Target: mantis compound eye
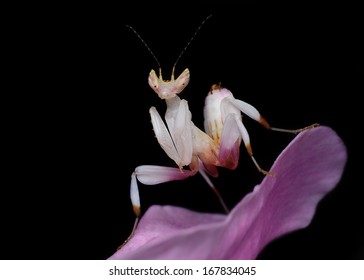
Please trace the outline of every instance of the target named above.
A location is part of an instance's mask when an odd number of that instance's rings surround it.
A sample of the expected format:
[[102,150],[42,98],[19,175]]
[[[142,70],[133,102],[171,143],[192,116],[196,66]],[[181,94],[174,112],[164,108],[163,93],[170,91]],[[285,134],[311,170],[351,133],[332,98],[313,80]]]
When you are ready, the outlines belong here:
[[148,83],[151,88],[157,93],[158,93],[159,83],[159,79],[156,74],[154,70],[151,70],[151,71],[148,78]]
[[182,73],[176,80],[175,83],[176,89],[178,92],[176,93],[180,93],[186,87],[189,82],[190,77],[190,73],[188,68],[186,68]]

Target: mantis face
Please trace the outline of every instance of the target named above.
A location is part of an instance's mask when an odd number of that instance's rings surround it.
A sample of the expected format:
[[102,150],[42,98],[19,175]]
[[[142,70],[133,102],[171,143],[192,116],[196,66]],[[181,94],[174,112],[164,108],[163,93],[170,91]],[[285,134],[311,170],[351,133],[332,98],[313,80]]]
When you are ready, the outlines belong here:
[[149,85],[158,95],[161,99],[169,99],[174,97],[182,91],[187,85],[189,81],[190,77],[190,73],[187,67],[177,79],[174,79],[174,77],[173,70],[171,80],[164,80],[162,79],[161,70],[158,78],[154,70],[151,70],[148,80]]

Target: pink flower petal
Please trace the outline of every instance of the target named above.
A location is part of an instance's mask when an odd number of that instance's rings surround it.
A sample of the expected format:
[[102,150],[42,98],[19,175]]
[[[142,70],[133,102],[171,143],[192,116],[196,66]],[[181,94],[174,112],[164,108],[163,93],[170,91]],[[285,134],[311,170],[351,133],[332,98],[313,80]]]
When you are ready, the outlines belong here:
[[108,259],[254,259],[269,242],[288,233],[308,226],[314,215],[317,205],[322,198],[336,186],[342,175],[347,157],[346,148],[342,141],[333,130],[327,127],[322,126],[301,133],[289,144],[276,160],[271,170],[277,176],[271,177],[265,177],[262,183],[254,188],[253,192],[245,196],[227,216],[223,215],[198,213],[177,207],[167,206],[151,206],[141,220],[133,238],[123,247]]

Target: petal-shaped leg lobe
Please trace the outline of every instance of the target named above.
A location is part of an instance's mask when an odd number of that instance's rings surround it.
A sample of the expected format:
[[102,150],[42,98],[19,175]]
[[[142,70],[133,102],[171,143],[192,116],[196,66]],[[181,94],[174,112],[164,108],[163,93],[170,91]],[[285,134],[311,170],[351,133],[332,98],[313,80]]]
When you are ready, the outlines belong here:
[[142,183],[146,185],[153,185],[176,180],[182,180],[194,175],[195,173],[189,170],[181,169],[170,167],[159,166],[153,165],[143,165],[138,167],[134,170],[138,180]]
[[240,132],[236,121],[234,115],[230,114],[226,118],[224,122],[224,127],[223,127],[218,158],[220,165],[231,169],[235,169],[237,167],[239,158],[239,154],[241,138]]

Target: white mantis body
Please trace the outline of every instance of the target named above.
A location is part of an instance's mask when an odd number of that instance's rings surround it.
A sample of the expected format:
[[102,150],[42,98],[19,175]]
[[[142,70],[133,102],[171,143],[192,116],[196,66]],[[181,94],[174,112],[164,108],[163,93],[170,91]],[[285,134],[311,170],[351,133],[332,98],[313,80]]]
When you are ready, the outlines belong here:
[[258,170],[266,175],[273,175],[260,167],[253,155],[248,132],[242,121],[242,112],[268,129],[296,134],[306,129],[316,126],[316,124],[298,130],[290,130],[270,127],[268,123],[253,106],[243,101],[236,99],[229,90],[217,85],[212,86],[205,100],[204,115],[204,132],[194,125],[187,101],[179,98],[178,94],[182,92],[189,82],[190,76],[190,71],[186,68],[177,79],[173,78],[176,62],[172,70],[171,80],[163,80],[160,67],[158,77],[153,69],[150,73],[148,80],[150,86],[160,98],[166,100],[165,123],[154,106],[150,108],[152,124],[158,142],[169,157],[176,163],[177,167],[172,167],[152,165],[143,165],[136,167],[131,176],[130,196],[136,218],[132,232],[124,244],[132,237],[141,215],[140,199],[137,180],[146,185],[153,185],[176,180],[183,180],[200,173],[218,197],[225,211],[229,211],[217,190],[212,183],[208,176],[218,177],[217,167],[222,167],[234,170],[238,165],[241,141],[243,141],[248,153]]

